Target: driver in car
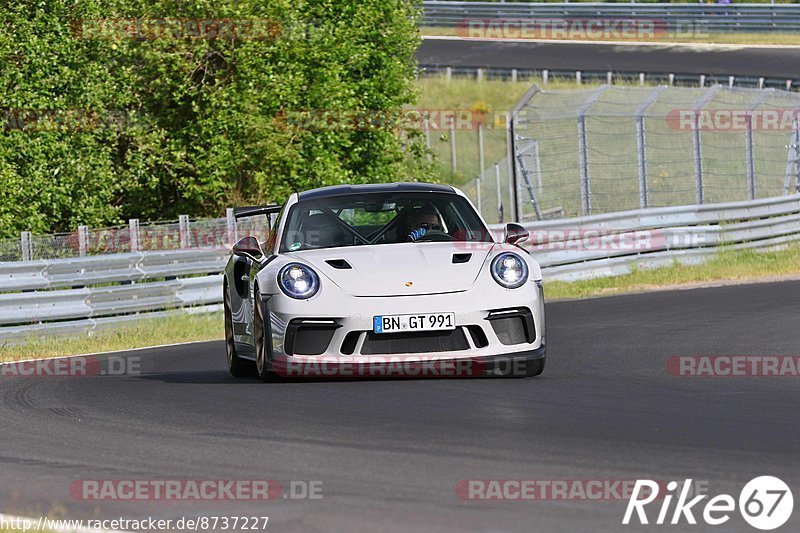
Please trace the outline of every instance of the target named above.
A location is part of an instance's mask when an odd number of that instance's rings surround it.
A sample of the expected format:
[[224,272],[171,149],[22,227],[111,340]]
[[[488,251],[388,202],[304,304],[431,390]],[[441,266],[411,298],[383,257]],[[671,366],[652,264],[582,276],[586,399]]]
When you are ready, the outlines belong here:
[[406,225],[406,242],[414,242],[424,236],[427,232],[434,231],[442,231],[443,229],[438,213],[432,207],[422,207],[413,211],[408,218]]

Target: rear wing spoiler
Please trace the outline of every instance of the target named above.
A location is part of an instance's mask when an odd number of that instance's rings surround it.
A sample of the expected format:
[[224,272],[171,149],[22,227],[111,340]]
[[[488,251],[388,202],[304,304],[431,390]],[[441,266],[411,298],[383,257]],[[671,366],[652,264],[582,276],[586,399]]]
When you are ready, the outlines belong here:
[[261,215],[268,215],[277,213],[282,209],[282,205],[273,204],[263,206],[252,206],[238,207],[234,208],[234,217],[237,219]]

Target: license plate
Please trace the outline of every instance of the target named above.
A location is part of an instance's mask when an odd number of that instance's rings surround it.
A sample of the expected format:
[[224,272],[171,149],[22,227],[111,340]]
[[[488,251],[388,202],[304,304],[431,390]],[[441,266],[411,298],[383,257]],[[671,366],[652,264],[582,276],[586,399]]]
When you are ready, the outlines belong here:
[[434,313],[430,314],[388,315],[373,316],[373,329],[375,333],[393,333],[413,331],[427,331],[450,330],[455,329],[455,322],[454,313]]

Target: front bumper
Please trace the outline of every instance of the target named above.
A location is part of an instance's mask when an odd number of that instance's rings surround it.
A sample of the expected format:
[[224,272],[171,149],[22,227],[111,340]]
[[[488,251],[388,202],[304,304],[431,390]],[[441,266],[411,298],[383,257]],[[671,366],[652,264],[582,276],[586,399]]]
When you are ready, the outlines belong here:
[[353,378],[357,377],[380,378],[414,378],[427,377],[442,378],[453,377],[457,378],[472,377],[521,377],[537,375],[542,372],[546,357],[546,346],[542,345],[535,349],[506,355],[434,359],[419,358],[412,360],[395,356],[374,357],[369,360],[349,360],[338,357],[323,356],[310,360],[306,358],[287,356],[272,359],[271,370],[274,374],[287,378]]
[[[486,375],[509,364],[524,368],[529,362],[543,358],[545,353],[545,328],[543,293],[540,285],[533,281],[518,289],[505,289],[490,280],[485,283],[477,283],[470,290],[453,293],[409,296],[379,297],[357,297],[338,291],[320,294],[309,300],[294,300],[279,293],[267,296],[263,303],[270,319],[268,335],[273,366],[305,365],[311,368],[322,365],[352,367],[358,372],[369,370],[369,365],[433,363],[445,367],[453,362],[461,364],[460,371],[467,372],[464,365],[469,364]],[[373,334],[373,316],[455,312],[455,331],[429,333]]]

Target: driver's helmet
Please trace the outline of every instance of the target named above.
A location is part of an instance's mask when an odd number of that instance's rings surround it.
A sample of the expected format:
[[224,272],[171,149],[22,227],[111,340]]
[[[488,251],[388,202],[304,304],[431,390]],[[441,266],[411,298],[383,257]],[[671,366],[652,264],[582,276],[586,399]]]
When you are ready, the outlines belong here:
[[443,227],[438,212],[431,206],[424,205],[413,209],[406,217],[405,232],[408,241],[416,241],[430,231],[443,231]]

